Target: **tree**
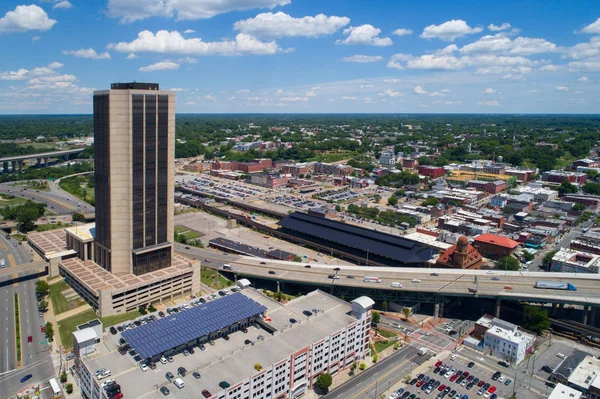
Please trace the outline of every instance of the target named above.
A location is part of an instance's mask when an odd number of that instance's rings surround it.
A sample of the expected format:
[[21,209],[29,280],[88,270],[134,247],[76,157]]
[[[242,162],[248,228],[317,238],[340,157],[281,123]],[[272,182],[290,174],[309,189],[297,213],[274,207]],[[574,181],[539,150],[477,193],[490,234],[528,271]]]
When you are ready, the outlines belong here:
[[522,256],[523,260],[527,262],[532,261],[535,257],[532,253],[528,252],[524,252]]
[[398,202],[398,198],[394,195],[388,198],[388,205],[392,206],[396,206]]
[[49,284],[44,280],[38,280],[36,283],[36,293],[40,295],[40,296],[44,296],[48,294],[49,290]]
[[47,322],[45,325],[45,336],[49,342],[51,342],[53,341],[54,333],[53,325],[51,322]]
[[412,309],[408,307],[404,307],[402,310],[403,315],[404,313],[405,319],[407,322],[409,318],[413,313]]
[[374,354],[373,359],[372,357],[372,362],[375,363],[377,363],[378,359],[378,354]]
[[295,256],[293,261],[296,262],[302,262],[302,258],[299,256],[297,255]]
[[356,362],[357,361],[354,361],[350,368],[350,375],[354,375],[355,371],[358,366]]
[[339,204],[335,206],[335,210],[338,212],[341,212],[342,210],[342,208]]
[[366,363],[362,362],[359,365],[359,370],[364,371],[366,368]]
[[69,384],[66,384],[65,388],[67,393],[70,394],[73,392],[73,384],[71,383],[67,383]]
[[18,228],[20,232],[26,233],[35,229],[35,223],[39,216],[36,208],[32,207],[20,206],[18,210],[16,220],[18,224]]
[[546,270],[549,270],[552,260],[552,259],[554,256],[559,250],[553,250],[545,255],[543,258],[542,263]]
[[520,266],[519,261],[515,258],[511,256],[506,256],[498,261],[497,264],[497,268],[500,269],[512,271],[516,271],[520,270]]
[[317,387],[324,393],[328,393],[329,388],[332,384],[332,378],[330,374],[326,373],[323,373],[318,376],[316,383]]
[[550,323],[547,311],[537,306],[531,305],[525,305],[523,308],[523,324],[524,328],[539,334],[546,330],[550,327]]
[[430,206],[435,206],[439,204],[439,200],[436,198],[432,197],[425,200],[420,204],[423,206],[427,206],[432,205]]
[[388,309],[389,305],[387,301],[384,301],[382,304],[382,309],[385,313]]
[[573,210],[576,211],[584,211],[586,208],[586,206],[580,203],[575,203],[573,207]]
[[138,312],[143,315],[146,315],[147,313],[147,305],[142,305],[138,307]]
[[596,179],[598,178],[600,174],[597,170],[593,169],[589,169],[591,170],[586,171],[587,176],[591,179]]
[[46,309],[47,311],[48,303],[48,302],[44,300],[42,300],[39,304],[39,309],[41,309],[45,311]]
[[565,194],[576,193],[579,191],[578,187],[572,184],[567,180],[564,180],[560,185],[558,189],[559,193],[561,197],[565,195]]
[[79,213],[74,213],[72,216],[72,221],[80,222],[84,222],[85,220],[83,214]]
[[382,197],[380,196],[382,195],[376,194],[374,196],[374,200],[377,204],[378,203],[380,202]]
[[148,307],[148,311],[151,312],[156,312],[157,309],[152,305],[154,304],[150,304]]
[[63,370],[61,374],[60,375],[60,382],[64,384],[65,383],[67,382],[67,373]]
[[372,314],[372,323],[379,323],[380,321],[380,316],[379,312],[375,311],[373,311]]

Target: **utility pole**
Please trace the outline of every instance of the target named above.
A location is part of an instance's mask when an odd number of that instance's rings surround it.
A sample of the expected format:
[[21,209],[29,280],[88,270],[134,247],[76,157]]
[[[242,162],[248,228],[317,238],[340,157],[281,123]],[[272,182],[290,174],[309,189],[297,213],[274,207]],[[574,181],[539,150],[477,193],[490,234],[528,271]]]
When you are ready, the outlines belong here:
[[528,389],[532,388],[531,387],[531,383],[532,377],[534,373],[535,368],[536,354],[534,353],[533,357],[532,368],[530,376],[529,385]]

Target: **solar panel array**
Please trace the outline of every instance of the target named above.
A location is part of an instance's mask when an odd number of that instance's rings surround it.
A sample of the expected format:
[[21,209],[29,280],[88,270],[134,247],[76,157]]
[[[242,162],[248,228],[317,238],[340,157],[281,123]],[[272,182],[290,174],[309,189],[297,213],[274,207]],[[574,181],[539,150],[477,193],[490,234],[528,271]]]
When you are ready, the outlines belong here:
[[208,302],[138,327],[123,332],[122,335],[130,346],[144,359],[160,354],[198,338],[215,332],[238,322],[266,311],[266,307],[240,293],[236,293]]
[[305,234],[364,251],[369,250],[371,254],[377,255],[405,263],[421,263],[429,260],[435,254],[435,250],[424,247],[413,241],[404,238],[335,221],[329,220],[298,212],[295,212],[278,222],[282,227]]

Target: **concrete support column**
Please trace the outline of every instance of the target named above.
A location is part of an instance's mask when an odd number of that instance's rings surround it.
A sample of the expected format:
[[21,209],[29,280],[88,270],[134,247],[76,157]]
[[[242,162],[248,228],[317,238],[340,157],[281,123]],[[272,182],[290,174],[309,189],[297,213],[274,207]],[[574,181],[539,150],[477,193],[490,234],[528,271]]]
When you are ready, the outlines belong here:
[[3,169],[4,173],[8,173],[9,171],[9,164],[6,160],[4,163],[3,161]]
[[279,293],[280,291],[280,282],[281,281],[277,280],[277,291],[275,292]]
[[434,311],[433,315],[435,321],[436,320],[439,318],[440,305],[439,303],[435,303],[434,306]]
[[439,303],[440,307],[439,308],[439,312],[438,316],[441,317],[443,317],[444,313],[444,299],[442,296],[440,299],[441,302]]
[[590,307],[589,321],[589,325],[594,326],[595,324],[595,320],[597,309],[596,307]]
[[502,302],[501,298],[497,297],[499,298],[496,299],[495,312],[494,314],[496,318],[498,318],[500,317],[500,313],[501,303]]
[[17,171],[17,161],[11,161],[12,165],[12,171],[13,173]]
[[19,172],[22,172],[23,160],[19,160],[18,162],[18,166]]
[[582,316],[582,324],[588,324],[588,320],[589,306],[585,305],[584,307],[583,305]]
[[40,158],[35,159],[37,160],[37,166],[39,167],[41,164],[42,159]]
[[234,281],[237,285],[237,273],[234,273]]
[[557,306],[557,304],[556,303],[552,303],[552,306],[550,314],[553,316],[556,316]]
[[44,166],[47,167],[48,167],[48,163],[49,159],[48,157],[44,157],[43,159],[44,163]]

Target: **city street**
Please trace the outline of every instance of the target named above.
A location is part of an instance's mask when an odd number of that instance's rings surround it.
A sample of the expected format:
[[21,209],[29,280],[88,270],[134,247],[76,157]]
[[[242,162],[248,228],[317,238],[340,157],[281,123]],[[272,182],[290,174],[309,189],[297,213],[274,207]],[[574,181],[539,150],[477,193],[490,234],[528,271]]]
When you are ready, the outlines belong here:
[[416,355],[418,348],[413,346],[406,346],[374,365],[323,397],[323,399],[373,399],[377,398],[387,390],[399,382],[417,366],[426,361],[429,357]]
[[[31,252],[31,248],[27,245],[19,245],[18,241],[12,238],[8,239],[6,238],[5,234],[0,234],[0,259],[5,259],[5,268],[27,263],[31,263],[30,262],[32,258]],[[9,256],[9,254],[12,258],[12,261]]]
[[69,215],[75,212],[88,213],[94,212],[94,207],[55,186],[50,183],[50,191],[42,191],[30,189],[23,189],[8,183],[0,183],[0,193],[13,196],[19,198],[29,199],[34,201],[47,204],[48,210],[60,215]]

